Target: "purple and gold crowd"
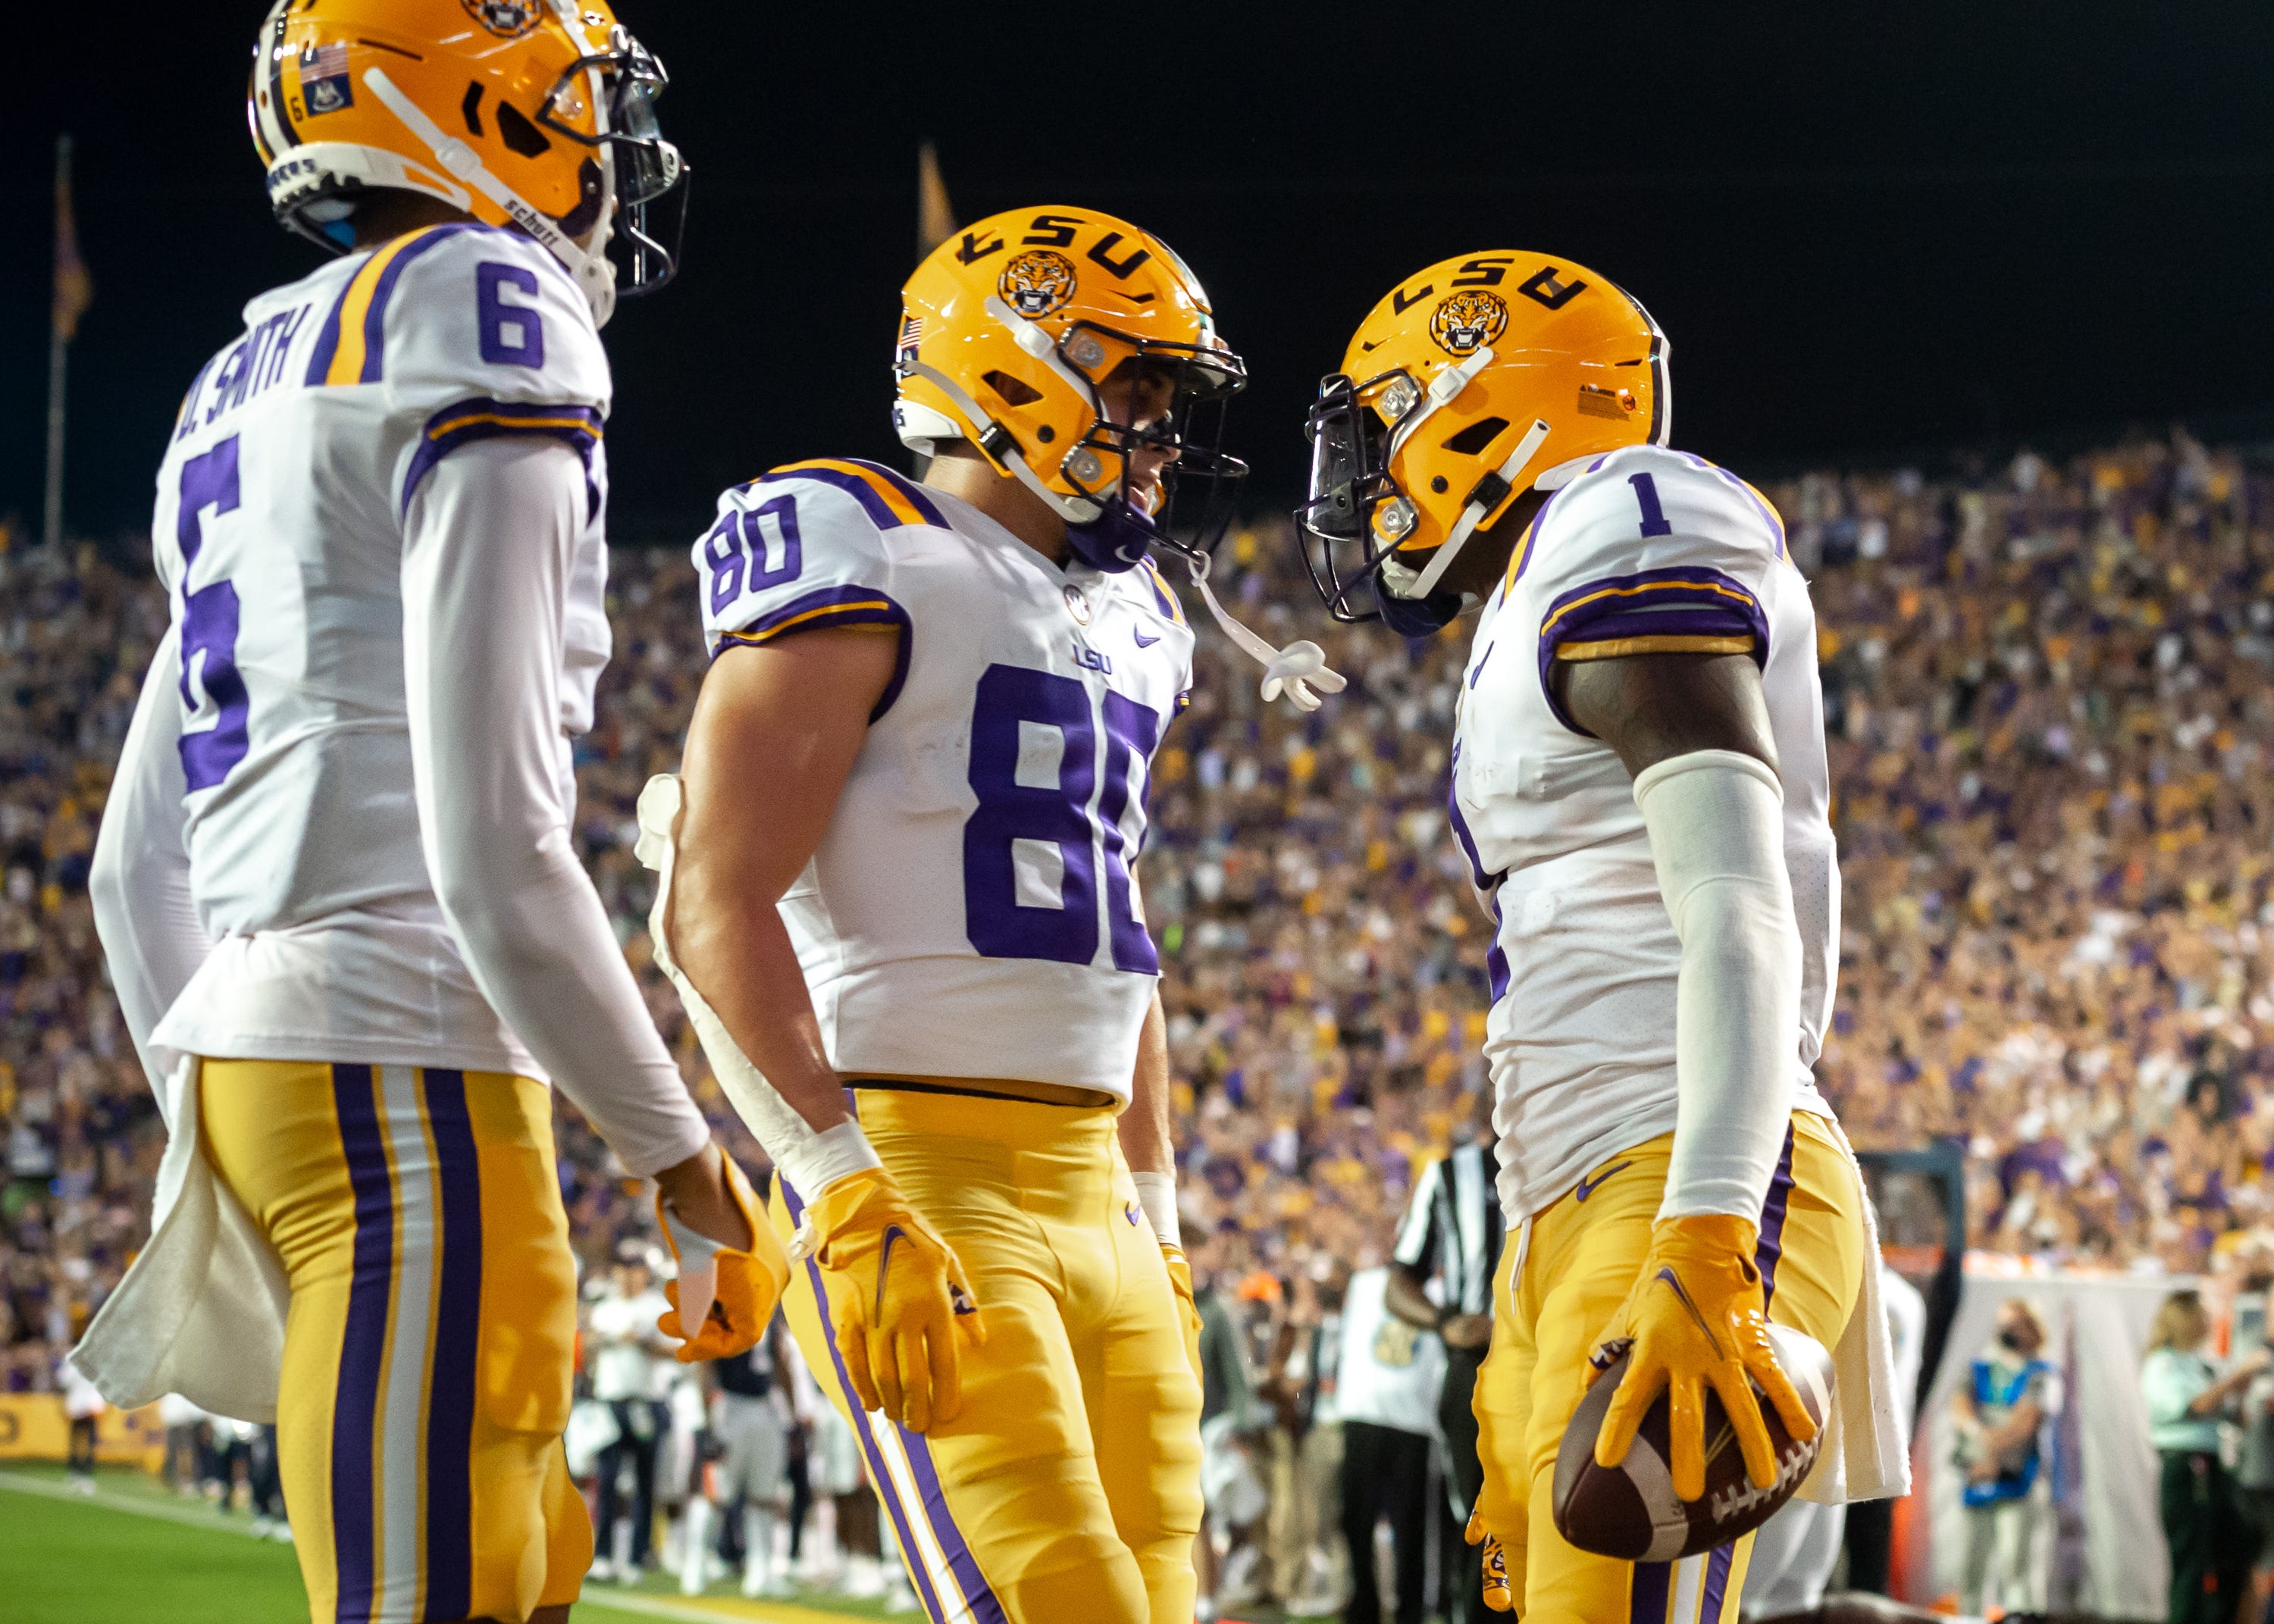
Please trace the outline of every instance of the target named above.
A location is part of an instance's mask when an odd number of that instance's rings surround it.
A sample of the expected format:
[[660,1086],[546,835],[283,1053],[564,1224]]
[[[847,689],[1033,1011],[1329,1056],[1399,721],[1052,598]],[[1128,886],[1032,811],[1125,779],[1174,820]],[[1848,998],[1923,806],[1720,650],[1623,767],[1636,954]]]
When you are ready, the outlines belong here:
[[[1816,600],[1845,890],[1839,1002],[1818,1071],[1859,1147],[1963,1147],[1971,1244],[2063,1267],[2196,1270],[2274,1214],[2274,458],[2172,434],[2056,462],[2036,456],[1938,479],[1905,470],[1766,484]],[[1445,814],[1448,745],[1466,629],[1412,644],[1374,627],[1329,628],[1275,516],[1224,541],[1215,583],[1269,638],[1317,637],[1351,687],[1312,716],[1260,702],[1254,667],[1203,625],[1195,695],[1156,757],[1141,886],[1165,971],[1187,1235],[1216,1282],[1306,1282],[1381,1259],[1417,1168],[1465,1132],[1483,1078],[1486,929]],[[122,567],[89,544],[45,550],[1,532],[0,713],[0,1391],[41,1388],[144,1234],[164,1132],[106,981],[85,885],[105,787],[166,608],[145,567]],[[633,856],[635,799],[650,774],[672,769],[704,662],[683,549],[617,552],[610,598],[617,641],[593,733],[579,742],[578,839],[656,1016],[707,1111],[751,1165],[760,1158],[713,1082],[671,991],[648,966],[648,876]],[[650,1222],[645,1202],[564,1104],[562,1186],[581,1252],[595,1268]]]

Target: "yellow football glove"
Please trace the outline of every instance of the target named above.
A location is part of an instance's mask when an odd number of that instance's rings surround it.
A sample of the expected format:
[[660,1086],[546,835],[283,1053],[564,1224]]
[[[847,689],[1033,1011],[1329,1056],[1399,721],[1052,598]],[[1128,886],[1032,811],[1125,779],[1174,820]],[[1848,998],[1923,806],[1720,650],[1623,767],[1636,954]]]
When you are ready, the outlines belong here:
[[1180,1246],[1164,1242],[1161,1247],[1171,1286],[1178,1306],[1180,1323],[1187,1358],[1196,1380],[1204,1382],[1200,1350],[1202,1321],[1197,1308],[1189,1263]]
[[1623,1350],[1630,1366],[1604,1417],[1594,1450],[1597,1464],[1612,1469],[1622,1463],[1646,1410],[1661,1388],[1670,1388],[1670,1469],[1674,1493],[1686,1502],[1703,1497],[1705,1388],[1719,1393],[1753,1486],[1766,1490],[1777,1479],[1775,1453],[1747,1379],[1758,1384],[1796,1441],[1811,1440],[1818,1430],[1792,1383],[1780,1367],[1767,1335],[1763,1282],[1755,1261],[1757,1225],[1742,1218],[1709,1214],[1661,1219],[1654,1224],[1644,1267],[1593,1356],[1585,1383],[1591,1387]]
[[[745,1351],[757,1342],[772,1318],[789,1275],[790,1264],[780,1241],[765,1220],[745,1176],[732,1157],[714,1151],[719,1157],[726,1188],[754,1237],[749,1250],[732,1249],[690,1229],[659,1192],[656,1202],[659,1222],[677,1263],[677,1277],[664,1285],[671,1307],[657,1322],[661,1334],[680,1342],[674,1357],[684,1364],[712,1360]],[[700,1328],[691,1338],[683,1327],[689,1320]]]
[[1480,1511],[1472,1513],[1464,1538],[1469,1545],[1481,1545],[1481,1598],[1487,1610],[1502,1613],[1512,1612],[1515,1605],[1506,1569],[1505,1554],[1501,1541],[1485,1530]]
[[963,1268],[952,1249],[913,1209],[886,1169],[872,1167],[839,1178],[811,1201],[806,1211],[815,1230],[814,1257],[837,1280],[832,1297],[833,1334],[859,1402],[918,1432],[954,1418],[960,1408],[958,1335],[984,1344],[984,1331]]

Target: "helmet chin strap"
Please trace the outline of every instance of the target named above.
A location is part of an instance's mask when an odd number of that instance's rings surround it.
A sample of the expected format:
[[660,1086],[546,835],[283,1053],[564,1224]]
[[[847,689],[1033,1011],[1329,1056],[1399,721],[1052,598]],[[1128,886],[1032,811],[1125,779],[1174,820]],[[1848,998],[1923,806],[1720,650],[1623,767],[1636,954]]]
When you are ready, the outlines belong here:
[[[591,305],[596,327],[606,325],[615,302],[614,270],[605,252],[611,228],[606,209],[589,251],[568,237],[553,220],[531,206],[486,168],[471,145],[445,132],[377,67],[365,70],[363,82],[388,110],[432,151],[439,168],[501,208],[526,233],[547,249],[572,274]],[[608,190],[613,196],[613,169],[605,149],[602,155]]]
[[1527,465],[1551,432],[1546,420],[1537,421],[1489,478],[1479,483],[1450,533],[1403,596],[1417,598],[1427,597],[1435,588],[1484,517],[1505,498],[1517,474]]

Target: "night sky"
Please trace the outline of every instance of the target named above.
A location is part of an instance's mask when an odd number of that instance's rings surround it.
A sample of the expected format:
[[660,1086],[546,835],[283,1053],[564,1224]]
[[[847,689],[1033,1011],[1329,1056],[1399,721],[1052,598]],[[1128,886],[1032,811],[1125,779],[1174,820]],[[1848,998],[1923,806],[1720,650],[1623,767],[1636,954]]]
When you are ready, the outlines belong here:
[[[1902,8],[1442,4],[1334,6],[1127,4],[890,7],[626,0],[626,19],[674,71],[664,122],[697,170],[684,275],[655,300],[625,304],[606,334],[618,379],[611,440],[619,541],[674,540],[698,527],[718,488],[801,455],[858,454],[900,461],[886,420],[896,290],[914,261],[915,147],[934,139],[960,217],[1028,204],[1081,204],[1125,214],[1171,241],[1201,275],[1255,381],[1231,415],[1230,444],[1254,462],[1258,501],[1286,500],[1302,477],[1301,407],[1369,304],[1412,269],[1462,250],[1533,249],[1593,267],[1644,298],[1673,339],[1676,443],[1749,472],[2064,443],[2184,417],[2218,435],[2274,433],[2274,6],[2040,4],[1995,0]],[[305,272],[316,252],[272,225],[241,109],[259,0],[200,0],[137,26],[138,7],[87,15],[75,49],[31,54],[40,83],[11,91],[0,136],[0,510],[37,523],[42,461],[52,137],[79,138],[79,225],[97,295],[73,354],[69,509],[74,530],[112,538],[146,524],[152,473],[178,395],[253,293]]]

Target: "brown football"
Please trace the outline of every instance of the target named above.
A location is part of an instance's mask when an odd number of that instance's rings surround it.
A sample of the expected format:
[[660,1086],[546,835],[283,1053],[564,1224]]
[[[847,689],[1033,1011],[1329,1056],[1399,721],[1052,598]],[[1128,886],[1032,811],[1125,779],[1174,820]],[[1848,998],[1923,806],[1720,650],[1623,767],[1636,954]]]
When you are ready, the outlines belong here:
[[1592,1553],[1629,1561],[1669,1561],[1704,1553],[1755,1530],[1789,1500],[1815,1463],[1832,1409],[1834,1379],[1832,1359],[1823,1346],[1800,1331],[1772,1323],[1768,1330],[1779,1360],[1818,1426],[1816,1439],[1796,1443],[1756,1384],[1754,1393],[1776,1453],[1779,1470],[1775,1484],[1765,1491],[1752,1487],[1719,1395],[1706,1394],[1705,1494],[1697,1502],[1681,1502],[1674,1494],[1670,1474],[1668,1396],[1662,1391],[1648,1409],[1626,1459],[1619,1468],[1600,1468],[1593,1457],[1603,1416],[1629,1365],[1623,1355],[1587,1392],[1564,1431],[1555,1468],[1553,1508],[1556,1528],[1572,1545]]

